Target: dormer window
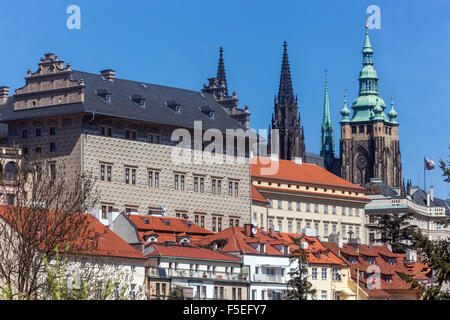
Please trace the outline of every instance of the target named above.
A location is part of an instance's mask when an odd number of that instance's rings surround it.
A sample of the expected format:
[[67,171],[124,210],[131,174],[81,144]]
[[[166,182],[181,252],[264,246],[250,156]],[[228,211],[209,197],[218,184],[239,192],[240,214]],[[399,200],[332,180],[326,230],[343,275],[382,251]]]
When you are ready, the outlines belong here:
[[146,106],[146,100],[140,95],[134,95],[130,97],[130,98],[137,106],[141,108],[145,108]]
[[375,258],[373,257],[367,257],[367,260],[368,264],[374,264],[375,262]]
[[168,220],[161,219],[161,220],[166,226],[170,226],[170,221]]
[[166,100],[166,105],[176,113],[180,113],[181,111],[180,106],[176,101],[172,100],[168,100],[167,102]]
[[112,102],[111,101],[111,94],[108,90],[104,89],[98,89],[100,90],[96,90],[96,94],[103,100],[108,103]]
[[350,256],[349,258],[349,262],[353,264],[356,264],[357,260],[357,257],[355,256]]
[[214,119],[215,112],[214,111],[211,107],[207,106],[203,106],[199,108],[201,112],[209,118],[212,119]]
[[265,253],[265,244],[259,244],[259,249],[260,253]]
[[391,265],[395,265],[395,258],[388,258],[388,263]]

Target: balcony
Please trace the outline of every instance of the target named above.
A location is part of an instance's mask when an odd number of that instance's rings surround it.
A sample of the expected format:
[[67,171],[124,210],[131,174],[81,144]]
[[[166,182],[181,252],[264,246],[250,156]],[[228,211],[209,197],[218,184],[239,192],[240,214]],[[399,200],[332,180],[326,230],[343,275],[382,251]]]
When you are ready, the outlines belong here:
[[252,280],[255,282],[267,282],[280,283],[284,283],[286,282],[282,276],[278,274],[253,274]]
[[187,269],[172,269],[166,268],[150,267],[148,271],[148,276],[154,278],[162,278],[160,279],[169,278],[179,278],[202,279],[213,280],[236,281],[241,281],[245,282],[249,279],[248,275],[235,272],[235,273],[220,272],[216,271],[208,271],[198,270],[198,271]]
[[429,207],[417,204],[408,199],[386,199],[384,200],[373,200],[365,209],[366,211],[375,210],[386,210],[400,208],[406,208],[412,211],[423,215],[430,216],[438,216],[436,217],[445,216],[445,207]]

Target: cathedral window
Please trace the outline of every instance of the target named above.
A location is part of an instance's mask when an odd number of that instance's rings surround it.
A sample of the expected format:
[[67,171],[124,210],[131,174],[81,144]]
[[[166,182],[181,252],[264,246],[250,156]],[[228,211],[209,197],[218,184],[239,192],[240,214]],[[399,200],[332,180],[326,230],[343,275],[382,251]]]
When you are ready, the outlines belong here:
[[354,135],[357,131],[356,126],[352,126],[352,132]]
[[360,125],[362,126],[359,126],[359,133],[364,133],[364,126]]

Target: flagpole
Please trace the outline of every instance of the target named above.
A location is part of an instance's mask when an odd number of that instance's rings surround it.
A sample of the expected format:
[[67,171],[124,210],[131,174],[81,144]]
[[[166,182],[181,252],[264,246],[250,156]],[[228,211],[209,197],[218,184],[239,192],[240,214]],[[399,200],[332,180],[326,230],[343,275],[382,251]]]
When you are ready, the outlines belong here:
[[426,174],[425,161],[426,161],[424,156],[424,166],[423,164],[424,168],[424,189],[425,193],[427,192],[426,187]]

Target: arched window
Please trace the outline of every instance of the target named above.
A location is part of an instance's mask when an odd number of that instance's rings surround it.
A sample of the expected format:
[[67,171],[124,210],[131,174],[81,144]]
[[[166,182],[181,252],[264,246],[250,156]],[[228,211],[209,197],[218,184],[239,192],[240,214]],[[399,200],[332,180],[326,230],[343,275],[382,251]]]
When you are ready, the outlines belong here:
[[13,162],[8,162],[5,167],[5,176],[6,180],[11,181],[12,181],[15,179],[16,171],[16,164]]

